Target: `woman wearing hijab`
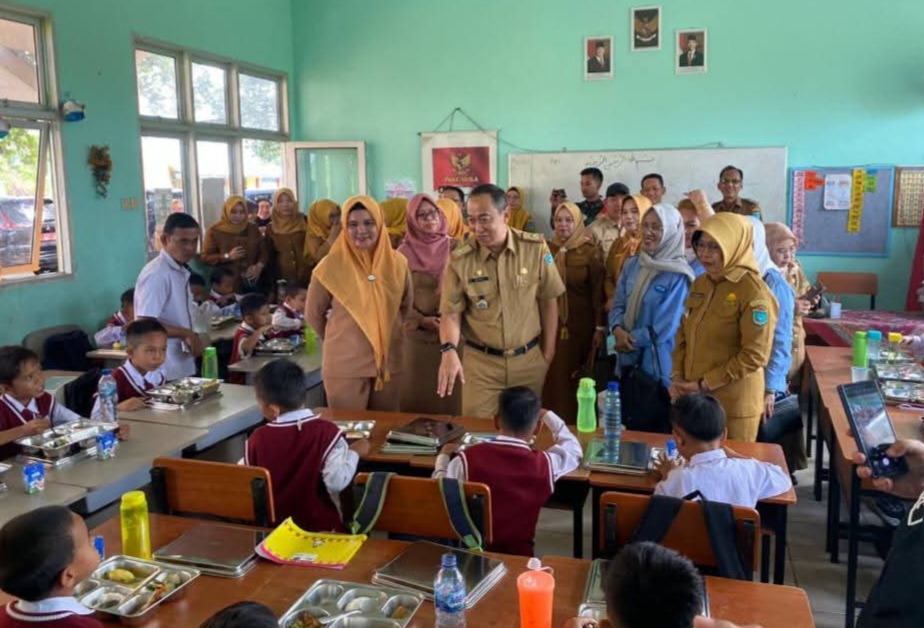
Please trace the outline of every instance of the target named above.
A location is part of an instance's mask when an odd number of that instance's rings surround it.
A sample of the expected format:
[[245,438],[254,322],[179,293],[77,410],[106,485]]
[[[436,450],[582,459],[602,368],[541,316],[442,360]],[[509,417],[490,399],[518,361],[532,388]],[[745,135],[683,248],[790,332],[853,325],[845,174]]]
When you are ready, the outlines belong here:
[[566,291],[558,299],[559,333],[554,357],[547,372],[542,394],[543,406],[553,411],[569,423],[574,424],[577,418],[576,390],[579,378],[593,375],[584,372],[598,349],[605,341],[604,316],[602,306],[603,262],[601,248],[589,229],[585,228],[583,214],[575,203],[567,202],[560,204],[554,215],[555,234],[549,245],[556,267],[566,286]]
[[704,191],[695,190],[687,194],[688,198],[681,200],[677,207],[681,214],[684,222],[685,248],[685,256],[696,277],[702,275],[705,271],[698,259],[692,244],[693,233],[700,228],[701,222],[716,214],[706,199]]
[[817,303],[802,298],[812,287],[796,257],[798,246],[798,240],[791,230],[784,223],[765,223],[765,227],[770,258],[786,279],[796,296],[793,332],[793,357],[789,377],[790,383],[797,386],[801,381],[800,373],[805,357],[805,334],[802,317],[809,313]]
[[769,361],[778,314],[778,306],[770,290],[762,279],[753,251],[753,228],[747,218],[724,211],[710,218],[693,235],[693,244],[706,273],[694,280],[684,306],[685,310],[676,338],[676,346],[672,356],[671,399],[696,391],[710,392],[721,402],[727,415],[728,438],[755,442],[764,408],[764,366]]
[[448,198],[441,198],[435,201],[436,206],[442,213],[446,220],[448,237],[458,242],[463,242],[468,235],[469,231],[464,221],[461,210],[456,202]]
[[521,231],[532,232],[536,232],[536,228],[532,216],[525,210],[526,200],[525,192],[520,187],[512,186],[506,191],[507,207],[509,213],[508,222],[508,226]]
[[605,273],[604,288],[607,311],[613,307],[617,284],[626,261],[637,254],[641,243],[640,222],[652,205],[651,201],[643,195],[630,195],[623,200],[622,211],[622,226],[625,232],[611,246],[605,262]]
[[[639,254],[627,261],[618,282],[614,307],[609,312],[608,322],[614,336],[621,376],[625,378],[635,369],[639,369],[662,384],[663,410],[669,406],[668,388],[671,382],[672,365],[671,356],[690,286],[695,277],[684,255],[684,222],[677,209],[668,204],[658,204],[646,213],[641,223],[642,240]],[[670,429],[668,417],[642,416],[642,408],[637,408],[638,416],[630,416],[627,424],[630,429],[645,429],[666,432]]]
[[393,249],[397,249],[406,235],[408,226],[407,222],[408,200],[404,198],[391,198],[381,202],[381,208],[383,212],[389,238]]
[[228,198],[225,202],[220,220],[208,228],[204,240],[201,257],[204,263],[214,267],[223,266],[234,272],[234,293],[241,294],[255,291],[268,258],[268,253],[265,241],[258,227],[248,221],[245,199],[237,194]]
[[275,265],[275,279],[295,283],[306,283],[310,275],[310,266],[304,254],[307,225],[305,216],[299,212],[294,192],[288,188],[279,188],[274,194],[271,224],[266,229],[266,241]]
[[306,299],[305,320],[323,341],[322,374],[329,407],[391,411],[399,411],[401,388],[397,375],[402,371],[403,323],[413,303],[413,292],[407,260],[390,247],[382,211],[376,201],[367,196],[353,196],[344,203],[342,212],[346,234],[334,242],[328,254],[315,268]]
[[455,387],[452,395],[442,398],[436,394],[438,374],[441,359],[439,335],[439,307],[443,273],[448,262],[454,241],[449,237],[447,220],[431,197],[425,194],[418,194],[408,202],[408,233],[398,250],[407,260],[413,286],[413,305],[405,322],[404,376],[401,406],[403,412],[457,415],[461,413],[461,387]]
[[309,208],[305,254],[310,264],[315,265],[329,253],[331,247],[341,233],[342,228],[340,207],[334,201],[327,199],[320,199],[312,204]]

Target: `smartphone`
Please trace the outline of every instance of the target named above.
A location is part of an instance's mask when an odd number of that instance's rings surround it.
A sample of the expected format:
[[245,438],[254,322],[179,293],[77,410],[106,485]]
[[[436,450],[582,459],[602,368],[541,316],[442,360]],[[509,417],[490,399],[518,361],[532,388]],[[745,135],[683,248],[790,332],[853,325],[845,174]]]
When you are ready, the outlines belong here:
[[868,465],[874,478],[898,476],[907,473],[908,469],[904,458],[892,458],[885,453],[896,440],[895,432],[887,412],[884,400],[877,381],[863,381],[838,386],[838,391],[859,450],[866,456]]
[[824,293],[826,288],[823,283],[819,279],[800,299],[811,302]]

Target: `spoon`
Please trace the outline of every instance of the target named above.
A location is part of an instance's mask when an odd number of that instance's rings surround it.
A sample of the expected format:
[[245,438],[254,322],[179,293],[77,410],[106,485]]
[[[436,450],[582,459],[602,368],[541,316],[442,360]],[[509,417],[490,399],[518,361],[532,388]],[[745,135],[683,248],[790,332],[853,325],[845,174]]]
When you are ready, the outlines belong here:
[[356,610],[350,611],[336,616],[320,618],[319,623],[323,626],[325,626],[342,619],[359,613],[362,611],[358,609]]

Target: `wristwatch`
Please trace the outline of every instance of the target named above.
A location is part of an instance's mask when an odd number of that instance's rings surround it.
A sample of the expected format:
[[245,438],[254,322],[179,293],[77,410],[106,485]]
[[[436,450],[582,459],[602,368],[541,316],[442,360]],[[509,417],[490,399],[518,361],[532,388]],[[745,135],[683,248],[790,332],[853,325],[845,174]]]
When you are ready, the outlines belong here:
[[230,253],[225,253],[223,257],[224,257],[225,260],[229,260],[230,258]]
[[439,349],[440,353],[443,354],[449,351],[457,351],[457,346],[451,342],[447,342],[442,344]]

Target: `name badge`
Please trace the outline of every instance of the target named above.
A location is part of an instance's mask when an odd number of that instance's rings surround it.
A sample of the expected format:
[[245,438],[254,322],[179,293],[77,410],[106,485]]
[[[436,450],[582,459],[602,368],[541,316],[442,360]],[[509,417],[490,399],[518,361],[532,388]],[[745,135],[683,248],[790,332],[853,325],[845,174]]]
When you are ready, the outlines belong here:
[[469,282],[473,284],[478,283],[485,282],[489,281],[489,278],[484,276],[478,276],[476,277],[470,278]]

